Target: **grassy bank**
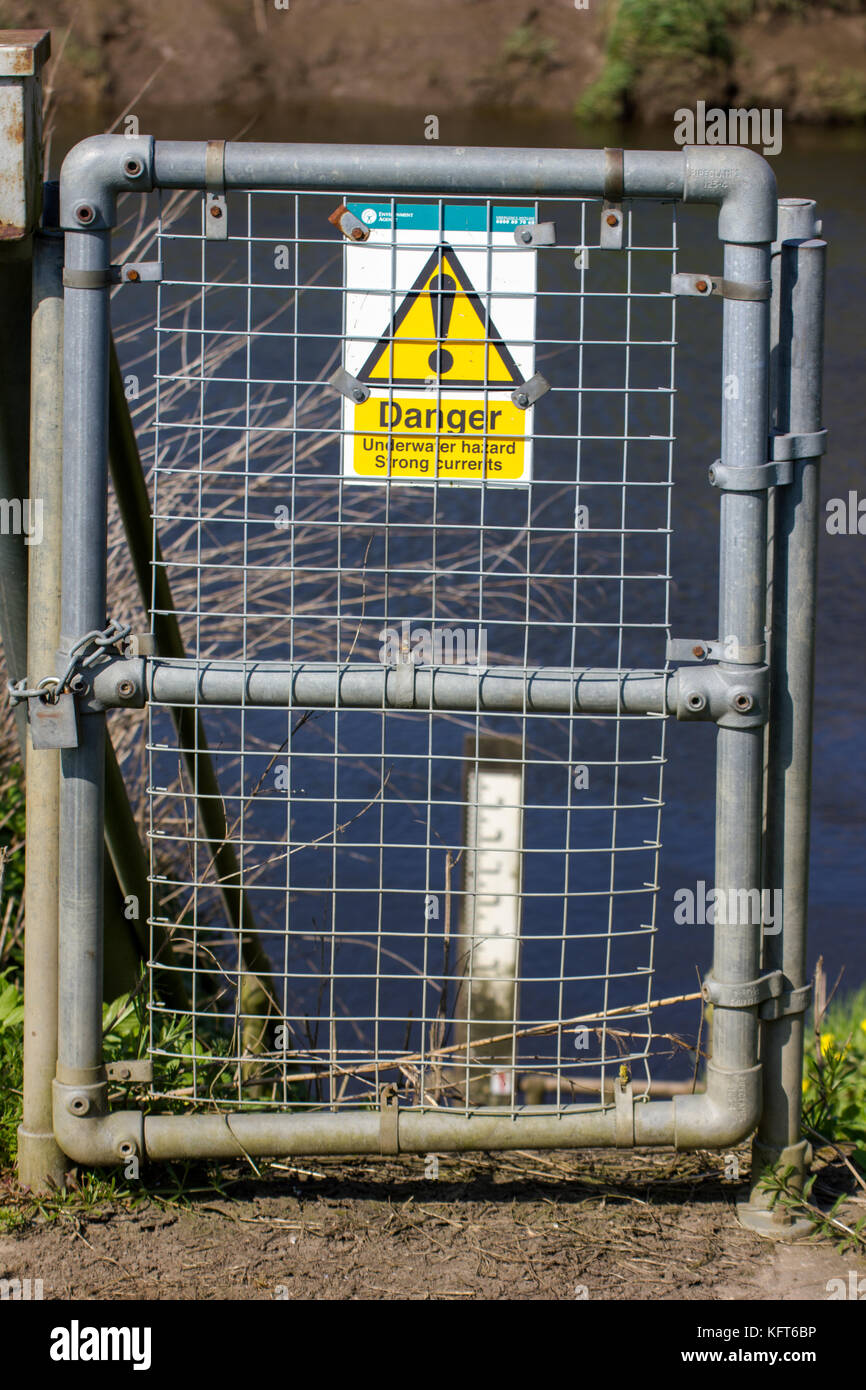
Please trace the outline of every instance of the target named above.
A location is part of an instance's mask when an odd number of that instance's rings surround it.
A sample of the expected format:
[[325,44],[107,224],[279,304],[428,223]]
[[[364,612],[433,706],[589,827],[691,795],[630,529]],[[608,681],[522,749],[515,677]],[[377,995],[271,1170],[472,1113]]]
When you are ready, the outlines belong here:
[[[861,62],[841,65],[821,59],[821,39],[809,54],[807,49],[818,8],[802,0],[620,0],[610,11],[602,72],[577,101],[576,114],[583,121],[666,116],[679,104],[690,106],[699,98],[711,105],[781,105],[786,118],[862,123],[866,118],[866,73]],[[855,17],[866,15],[866,0],[826,0],[820,8],[828,25],[836,21],[840,35]],[[799,28],[804,48],[802,69],[788,71],[780,87],[783,63],[774,68],[771,61],[781,31],[790,45]]]

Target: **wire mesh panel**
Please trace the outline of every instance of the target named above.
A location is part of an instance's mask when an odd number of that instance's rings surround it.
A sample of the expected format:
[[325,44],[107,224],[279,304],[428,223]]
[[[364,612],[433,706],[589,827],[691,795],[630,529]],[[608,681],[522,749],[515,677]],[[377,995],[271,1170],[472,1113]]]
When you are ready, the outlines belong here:
[[[199,1106],[365,1107],[391,1084],[405,1107],[610,1103],[610,1083],[622,1067],[647,1082],[654,1043],[650,1013],[666,723],[665,716],[486,710],[476,701],[418,698],[414,708],[392,708],[383,695],[362,709],[341,699],[339,674],[357,667],[408,674],[443,666],[472,672],[587,668],[667,670],[674,389],[676,205],[644,202],[627,213],[623,252],[598,249],[598,200],[521,202],[534,223],[554,222],[557,242],[537,252],[534,340],[508,344],[516,359],[527,348],[551,387],[526,416],[533,443],[531,477],[499,481],[490,470],[457,481],[443,469],[409,481],[390,463],[362,486],[343,467],[350,416],[329,379],[342,362],[352,261],[331,215],[337,195],[263,191],[228,196],[228,239],[203,236],[201,196],[164,193],[158,233],[157,390],[152,428],[154,568],[168,577],[190,664],[284,662],[336,673],[334,707],[208,705],[180,737],[168,703],[150,703],[148,733],[151,878],[151,1046],[155,1095]],[[201,819],[205,796],[193,758],[207,737],[236,866],[228,871]],[[394,268],[387,295],[395,313],[416,281],[395,232],[378,241]],[[174,968],[193,980],[187,1014],[166,1006],[160,985]],[[478,255],[480,242],[448,226],[446,243],[461,264]],[[481,249],[493,255],[493,202],[463,199],[482,219]],[[491,275],[478,294],[488,323],[496,323],[501,296]],[[436,213],[436,236],[444,244],[447,198],[415,200]],[[375,195],[386,225],[397,226],[398,199]],[[443,318],[430,317],[430,352],[443,351]],[[159,952],[162,930],[171,933],[176,965]],[[241,929],[229,906],[240,894],[246,907]],[[443,394],[435,379],[428,398],[437,411]]]

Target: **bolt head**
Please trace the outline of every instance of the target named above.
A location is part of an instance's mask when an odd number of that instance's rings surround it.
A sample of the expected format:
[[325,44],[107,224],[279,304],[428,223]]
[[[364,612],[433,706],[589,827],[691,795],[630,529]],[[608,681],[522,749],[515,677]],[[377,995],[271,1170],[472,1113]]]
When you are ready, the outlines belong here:
[[526,393],[520,392],[515,397],[515,402],[519,407],[524,408],[529,405],[529,399]]
[[131,282],[140,282],[140,275],[139,271],[132,269],[127,272],[127,279]]
[[69,683],[70,690],[74,693],[79,694],[85,693],[88,689],[88,684],[86,678],[79,673],[73,676]]
[[124,171],[128,177],[138,177],[142,172],[142,162],[136,158],[129,158],[124,163]]
[[705,293],[709,287],[708,282],[704,279],[700,279],[695,282],[695,288],[701,293]]
[[521,240],[527,244],[531,243],[532,239],[532,232],[528,229],[524,229],[521,233]]
[[134,694],[135,688],[134,683],[128,679],[124,679],[118,683],[118,694],[123,698],[129,698]]
[[222,209],[219,205],[215,204],[210,207],[210,216],[217,219],[222,218]]
[[76,220],[83,225],[88,225],[95,219],[95,210],[90,204],[82,204],[76,209],[75,214]]
[[702,645],[698,644],[692,648],[692,653],[697,659],[701,659],[707,654],[705,649]]
[[366,398],[365,392],[360,388],[355,388],[352,392],[352,398],[358,403],[363,403]]

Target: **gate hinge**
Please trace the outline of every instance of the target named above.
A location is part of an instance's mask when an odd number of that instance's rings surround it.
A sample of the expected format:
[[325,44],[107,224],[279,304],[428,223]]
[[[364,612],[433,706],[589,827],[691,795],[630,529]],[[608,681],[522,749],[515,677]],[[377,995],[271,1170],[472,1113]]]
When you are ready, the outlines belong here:
[[206,239],[228,240],[227,203],[225,193],[225,140],[212,140],[207,142],[205,164],[204,233]]
[[146,1059],[132,1059],[112,1062],[106,1064],[106,1073],[109,1081],[130,1082],[148,1084],[153,1081],[153,1068],[151,1060]]
[[782,461],[818,457],[827,451],[827,429],[822,429],[811,433],[775,433],[770,436],[768,453],[771,460],[778,462]]
[[520,225],[514,229],[514,240],[519,246],[531,248],[539,246],[556,245],[556,234],[554,221]]
[[531,406],[550,389],[550,384],[542,374],[537,373],[512,391],[511,398],[514,404],[523,410]]
[[708,481],[714,486],[726,491],[741,492],[761,491],[771,487],[789,485],[793,478],[791,459],[781,459],[760,465],[742,466],[730,466],[717,459],[708,470]]
[[624,173],[623,150],[619,148],[605,148],[605,171],[599,242],[601,249],[622,249],[623,241],[624,214],[622,204],[624,188]]
[[370,397],[370,388],[346,371],[343,367],[339,367],[328,380],[329,385],[354,403],[361,404]]
[[395,1155],[399,1153],[399,1112],[398,1093],[396,1085],[388,1083],[382,1086],[379,1097],[380,1109],[379,1152],[384,1155]]
[[765,657],[765,644],[744,645],[734,635],[721,639],[699,639],[669,638],[666,647],[666,657],[667,661],[690,662],[722,661],[736,664],[753,665],[763,664]]
[[705,980],[701,992],[705,1002],[716,1007],[731,1009],[746,1009],[760,1005],[767,1001],[777,1002],[783,996],[785,978],[781,970],[776,970],[753,981],[734,983],[719,982],[709,975]]
[[764,1001],[759,1008],[758,1013],[760,1018],[766,1020],[773,1020],[787,1016],[805,1013],[810,1005],[812,996],[812,986],[808,984],[797,989],[785,991],[780,995]]
[[328,217],[329,222],[340,230],[349,239],[357,242],[368,241],[370,234],[370,229],[346,207],[345,203],[341,203]]
[[771,292],[771,281],[749,282],[739,282],[703,273],[676,272],[671,278],[671,294],[702,297],[719,296],[730,300],[751,301],[769,300]]

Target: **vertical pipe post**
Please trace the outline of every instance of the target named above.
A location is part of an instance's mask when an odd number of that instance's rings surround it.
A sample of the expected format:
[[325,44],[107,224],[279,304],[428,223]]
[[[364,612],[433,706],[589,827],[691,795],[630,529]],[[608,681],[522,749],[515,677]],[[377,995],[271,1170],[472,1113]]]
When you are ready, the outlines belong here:
[[[781,890],[783,932],[765,936],[764,970],[782,970],[787,991],[801,991],[806,984],[806,943],[818,516],[819,456],[794,460],[792,483],[775,489],[772,591],[771,682],[764,884],[769,891]],[[778,337],[775,400],[776,427],[781,433],[810,434],[821,430],[825,243],[816,237],[815,203],[805,199],[787,199],[779,203]],[[760,1182],[767,1170],[790,1173],[795,1186],[803,1185],[809,1144],[801,1136],[802,1066],[805,1014],[801,1010],[762,1022],[761,1048],[764,1076],[763,1112],[752,1152],[752,1184],[748,1202],[740,1207],[740,1221],[762,1234],[788,1240],[809,1232],[812,1224],[802,1219],[793,1220]]]
[[[715,887],[723,893],[715,912],[713,977],[723,984],[743,983],[757,979],[760,959],[760,924],[740,920],[741,891],[761,888],[761,835],[763,779],[763,729],[719,727],[717,741],[716,836]],[[736,384],[736,392],[725,392],[722,416],[722,460],[731,467],[747,467],[766,463],[768,423],[769,301],[724,301],[724,379]],[[741,647],[760,646],[764,639],[765,591],[766,491],[722,491],[720,517],[720,639],[735,638]],[[758,1028],[757,1009],[715,1007],[713,1019],[713,1052],[707,1086],[713,1071],[739,1071],[757,1065]],[[741,245],[725,244],[724,275],[732,281],[759,282],[769,280],[769,244]],[[721,667],[736,672],[740,667],[722,661]]]
[[[83,634],[106,626],[107,458],[109,327],[107,284],[111,233],[95,230],[66,233],[66,266],[73,271],[102,272],[107,283],[97,288],[66,288],[63,444],[63,539],[60,661]],[[104,1104],[105,1073],[102,1061],[102,947],[105,726],[105,713],[79,711],[79,747],[62,751],[60,803],[63,831],[60,848],[59,1028],[58,1083],[92,1088],[89,1105]]]
[[[57,1053],[57,968],[59,797],[59,753],[55,750],[33,750],[28,737],[26,765],[26,929],[24,943],[24,1026],[23,1117],[18,1132],[18,1182],[32,1191],[41,1192],[61,1183],[68,1162],[54,1139],[52,1119],[52,1089]],[[42,510],[42,542],[29,548],[27,670],[38,676],[54,670],[60,629],[60,594],[62,489],[62,424],[63,242],[60,230],[46,230],[35,235],[33,249],[33,309],[31,333],[30,493]]]

